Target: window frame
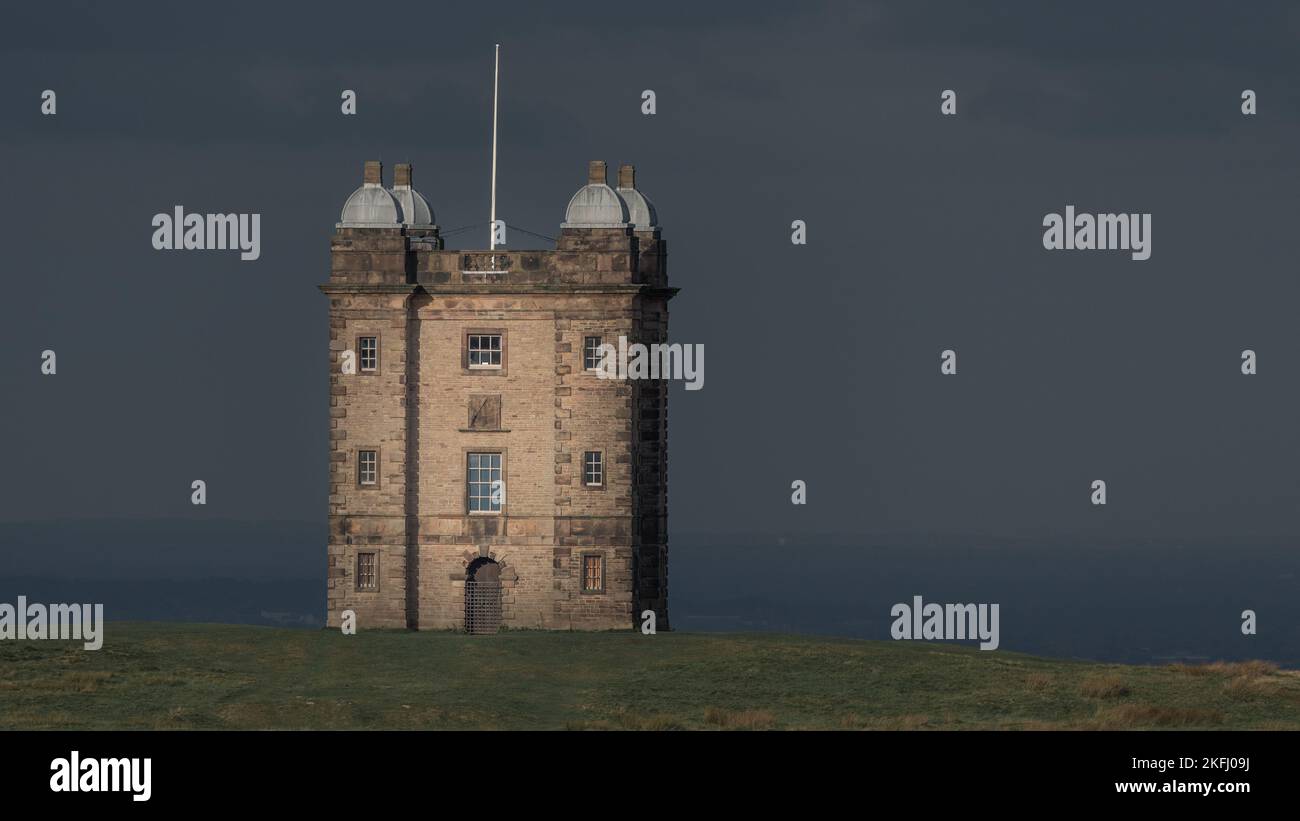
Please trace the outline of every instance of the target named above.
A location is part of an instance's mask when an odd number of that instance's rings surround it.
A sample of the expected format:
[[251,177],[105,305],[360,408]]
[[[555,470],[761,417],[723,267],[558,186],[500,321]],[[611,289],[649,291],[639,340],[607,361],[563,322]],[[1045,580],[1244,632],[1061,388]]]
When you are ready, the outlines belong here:
[[[508,371],[508,335],[505,328],[490,328],[474,327],[464,329],[461,340],[461,365],[463,374],[488,375],[506,375]],[[470,341],[472,337],[481,337],[484,336],[496,336],[500,338],[500,366],[470,366]]]
[[[380,484],[380,474],[381,456],[379,447],[359,447],[355,449],[356,477],[356,484],[358,488],[369,489],[378,488]],[[374,457],[374,481],[366,483],[362,479],[362,457],[366,453],[372,453]]]
[[[357,362],[357,374],[379,374],[381,342],[379,333],[367,333],[356,335],[355,339]],[[364,355],[362,342],[367,339],[374,339],[374,366],[370,368],[364,368]]]
[[[603,489],[606,487],[606,469],[603,450],[588,450],[583,452],[581,467],[581,482],[583,487],[594,490]],[[596,483],[592,483],[588,481],[588,457],[592,455],[598,456],[599,475],[600,481]]]
[[[505,515],[509,501],[507,462],[507,455],[505,449],[486,449],[481,447],[464,448],[464,508],[467,516],[486,516],[491,517]],[[471,501],[485,497],[472,495],[472,485],[481,483],[472,483],[470,477],[470,456],[498,456],[500,481],[506,489],[505,497],[497,510],[473,510]],[[489,506],[491,496],[492,468],[488,468],[489,472],[488,487]],[[476,470],[484,470],[480,465]]]
[[[598,373],[602,370],[601,365],[601,346],[603,343],[603,335],[596,335],[584,334],[580,355],[582,359],[582,368],[585,373]],[[595,365],[588,365],[588,348],[587,343],[591,340],[595,340],[595,345],[594,350],[590,352],[595,358]]]
[[[606,582],[607,564],[605,555],[601,552],[584,552],[580,554],[579,583],[580,592],[584,595],[599,595],[606,593]],[[596,559],[599,564],[599,588],[587,588],[587,564],[589,559]]]
[[[373,593],[379,591],[380,583],[380,554],[378,550],[356,551],[354,588],[357,593]],[[372,557],[371,575],[372,579],[369,586],[362,586],[362,569],[361,564],[363,555]]]

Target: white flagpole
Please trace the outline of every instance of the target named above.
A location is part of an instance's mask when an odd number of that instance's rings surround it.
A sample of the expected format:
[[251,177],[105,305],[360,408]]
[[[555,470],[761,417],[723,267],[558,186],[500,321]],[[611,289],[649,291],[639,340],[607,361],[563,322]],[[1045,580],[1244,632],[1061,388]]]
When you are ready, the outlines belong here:
[[497,125],[499,69],[499,44],[496,43],[494,73],[493,123],[492,146],[491,198],[490,213],[490,250],[495,250],[496,194],[497,150]]

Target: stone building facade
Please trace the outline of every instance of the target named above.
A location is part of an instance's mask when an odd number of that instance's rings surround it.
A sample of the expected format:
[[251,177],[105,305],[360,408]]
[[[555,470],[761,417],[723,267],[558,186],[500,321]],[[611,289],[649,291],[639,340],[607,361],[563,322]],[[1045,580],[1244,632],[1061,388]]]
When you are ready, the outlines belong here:
[[447,250],[426,200],[412,186],[410,165],[396,165],[392,188],[385,187],[380,163],[366,162],[361,186],[349,198],[332,238],[330,280],[319,288],[329,297],[330,448],[327,624],[338,628],[344,611],[354,611],[358,628],[470,629],[474,633],[506,628],[628,629],[641,624],[641,613],[654,610],[657,629],[667,629],[667,385],[664,381],[601,379],[592,368],[593,344],[666,342],[669,298],[665,247],[652,203],[637,190],[633,166],[620,167],[616,186],[608,185],[604,162],[590,163],[587,183],[572,197],[554,250]]

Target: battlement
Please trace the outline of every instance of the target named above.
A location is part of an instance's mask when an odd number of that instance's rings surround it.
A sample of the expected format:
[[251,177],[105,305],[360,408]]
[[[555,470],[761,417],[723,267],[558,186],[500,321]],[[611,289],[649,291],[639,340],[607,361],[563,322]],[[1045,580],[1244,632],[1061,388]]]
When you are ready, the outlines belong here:
[[556,250],[445,250],[436,236],[407,235],[403,229],[359,229],[339,228],[333,238],[330,285],[409,284],[427,286],[452,285],[643,285],[659,288],[667,288],[666,249],[662,238],[638,237],[630,231],[609,236],[592,236],[598,229],[564,229]]

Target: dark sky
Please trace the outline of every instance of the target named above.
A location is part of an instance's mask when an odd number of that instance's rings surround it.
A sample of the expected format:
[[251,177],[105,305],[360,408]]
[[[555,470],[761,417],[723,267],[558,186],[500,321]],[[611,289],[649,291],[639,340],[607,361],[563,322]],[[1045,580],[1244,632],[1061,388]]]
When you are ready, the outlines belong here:
[[[75,4],[7,9],[0,35],[0,216],[4,232],[0,332],[0,392],[6,456],[0,475],[0,520],[109,516],[321,520],[326,516],[326,299],[314,287],[328,277],[330,233],[366,159],[414,162],[416,182],[446,229],[487,221],[492,43],[502,43],[499,211],[512,224],[553,236],[589,159],[637,163],[640,186],[655,200],[671,254],[673,340],[706,346],[705,390],[674,390],[670,405],[670,520],[675,531],[817,531],[1134,543],[1184,539],[1285,546],[1300,532],[1300,333],[1295,221],[1300,212],[1300,13],[1292,3],[1153,3],[924,3],[597,3],[315,4],[296,12],[271,4]],[[1151,212],[1152,257],[1043,251],[1041,219],[1070,203],[1082,211]],[[151,217],[180,203],[193,212],[260,212],[263,257],[153,251]],[[959,375],[940,376],[939,351],[957,349]],[[939,115],[940,91],[958,91],[958,117]],[[1258,350],[1260,374],[1240,375],[1241,349]],[[788,503],[792,479],[810,483],[806,508]],[[1109,482],[1109,505],[1089,505],[1091,480]],[[209,483],[207,508],[189,505],[191,480]],[[39,375],[40,351],[57,350],[58,376]],[[339,114],[343,88],[359,92],[358,116]],[[1259,115],[1240,115],[1241,89],[1259,93]],[[791,220],[808,222],[808,246],[790,245]],[[40,116],[40,92],[57,91],[58,115]],[[640,114],[641,90],[657,92],[658,114]]]

